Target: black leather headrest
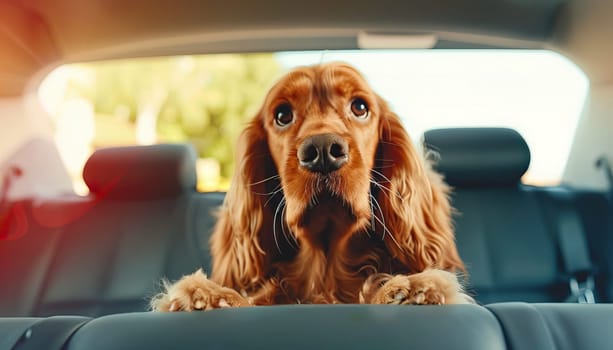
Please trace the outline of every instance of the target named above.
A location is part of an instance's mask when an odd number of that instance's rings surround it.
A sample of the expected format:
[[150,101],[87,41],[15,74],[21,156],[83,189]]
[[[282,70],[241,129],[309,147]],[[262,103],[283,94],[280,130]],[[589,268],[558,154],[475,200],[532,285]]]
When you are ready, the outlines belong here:
[[517,184],[528,168],[530,161],[530,152],[527,144],[521,135],[514,130],[506,128],[450,128],[429,130],[424,135],[424,145],[427,149],[438,153],[438,159],[434,164],[434,168],[444,175],[446,182],[450,185],[455,187],[508,186]]
[[83,175],[85,181],[91,193],[105,198],[129,200],[150,199],[160,199],[178,196],[184,192],[190,192],[195,191],[196,183],[196,155],[194,150],[191,146],[183,144],[159,144],[148,146],[117,147],[101,149],[94,152],[85,165]]

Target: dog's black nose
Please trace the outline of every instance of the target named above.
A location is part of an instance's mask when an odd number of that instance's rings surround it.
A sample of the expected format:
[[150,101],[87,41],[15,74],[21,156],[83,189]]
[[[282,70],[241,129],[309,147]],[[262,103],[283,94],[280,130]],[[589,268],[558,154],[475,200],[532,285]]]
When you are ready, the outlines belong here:
[[335,134],[327,133],[312,136],[306,139],[298,148],[298,158],[301,166],[312,172],[327,174],[341,168],[348,160],[348,146],[346,141],[341,137]]

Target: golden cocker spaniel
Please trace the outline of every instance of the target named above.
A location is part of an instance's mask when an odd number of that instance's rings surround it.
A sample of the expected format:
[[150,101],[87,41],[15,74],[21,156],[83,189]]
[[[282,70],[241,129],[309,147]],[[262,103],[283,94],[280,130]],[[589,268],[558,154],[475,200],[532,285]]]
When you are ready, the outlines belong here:
[[455,274],[465,269],[455,246],[447,187],[414,147],[398,116],[391,111],[384,100],[373,92],[363,77],[348,64],[333,63],[295,69],[283,77],[269,92],[261,109],[243,132],[239,142],[236,171],[210,242],[214,267],[209,278],[200,270],[171,284],[151,301],[152,309],[160,311],[186,311],[239,306],[303,303],[446,304],[469,302]]

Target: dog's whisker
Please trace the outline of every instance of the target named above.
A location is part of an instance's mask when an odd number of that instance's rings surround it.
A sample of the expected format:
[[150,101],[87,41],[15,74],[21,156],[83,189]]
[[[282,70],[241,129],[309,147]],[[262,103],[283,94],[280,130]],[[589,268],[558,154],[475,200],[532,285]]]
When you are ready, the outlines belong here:
[[284,237],[289,244],[289,241],[287,236],[285,220],[286,202],[284,198],[283,198],[280,203],[281,207],[280,220],[281,229]]
[[374,185],[381,189],[384,195],[389,199],[388,193],[392,193],[394,196],[400,200],[404,200],[403,199],[398,192],[393,192],[390,188],[383,185],[379,183],[372,179],[370,179],[370,182]]
[[383,226],[383,230],[382,239],[383,241],[385,238],[385,232],[389,233],[389,236],[393,242],[397,245],[400,250],[403,250],[399,243],[398,243],[394,237],[394,235],[390,232],[385,223],[385,217],[383,213],[382,208],[376,199],[373,196],[372,200],[373,199],[381,214],[381,219],[379,219],[375,214],[375,220],[376,220]]
[[371,168],[371,171],[380,176],[385,180],[387,181],[385,182],[391,183],[391,180],[386,176],[382,173],[378,171],[373,168],[372,170]]
[[285,199],[282,199],[283,207],[281,211],[281,224],[282,232],[287,243],[289,243],[291,247],[297,250],[299,248],[298,247],[294,245],[292,241],[290,241],[290,237],[292,237],[295,242],[296,240],[292,232],[290,230],[289,235],[286,229],[285,212],[286,214],[286,204]]
[[382,139],[380,139],[379,142],[385,144],[391,145],[394,146],[401,147],[401,145],[387,141],[386,141]]
[[[369,196],[371,216],[370,225],[371,223],[371,228],[373,231],[374,233],[375,227],[375,222],[374,215],[375,217],[374,206],[373,201],[374,197],[369,190]],[[367,235],[370,237],[371,237],[370,233],[371,232],[367,231]]]
[[389,234],[389,236],[391,239],[395,244],[401,251],[404,251],[404,249],[394,237],[394,235],[388,230],[387,230]]
[[264,204],[263,206],[266,207],[269,202],[280,192],[282,192],[282,188],[278,187],[280,188],[271,193],[270,197],[268,199]]
[[278,193],[281,189],[280,190],[280,185],[278,185],[271,191],[266,193],[251,191],[251,193],[253,193],[257,195],[264,196],[274,195],[274,194]]
[[264,192],[259,192],[251,191],[251,193],[252,193],[259,196],[268,196],[273,195],[278,192],[278,190],[274,190],[274,191],[263,193]]
[[371,178],[370,180],[369,178],[370,183],[374,185],[381,190],[381,191],[385,197],[389,200],[389,196],[386,190],[381,185]]
[[388,165],[375,166],[374,168],[379,169],[384,169],[393,168],[396,164],[397,163],[393,163]]
[[383,220],[383,221],[376,216],[375,215],[375,220],[379,222],[382,226],[383,227],[383,231],[382,240],[385,240],[386,232],[389,233],[389,237],[400,250],[404,250],[403,249],[396,239],[395,240],[394,236],[389,230],[386,226],[381,208],[376,200],[377,199],[374,199],[381,213]]
[[376,198],[373,195],[372,200],[373,200],[375,205],[378,209],[381,214],[382,219],[383,221],[376,216],[376,214],[375,212],[374,218],[383,226],[382,241],[383,239],[384,241],[387,228],[385,224],[385,218],[381,207]]
[[266,182],[273,179],[280,179],[280,175],[276,174],[276,175],[271,176],[262,180],[248,184],[248,186],[252,186]]
[[276,229],[277,215],[278,217],[280,207],[284,204],[284,200],[278,203],[273,219],[273,236],[275,243],[276,246],[280,254],[282,251],[279,244],[276,233]]
[[[392,194],[397,198],[400,200],[404,200],[400,194],[396,192],[394,192],[388,187],[379,183],[376,183],[375,181],[375,185],[382,189],[386,190],[387,192]],[[386,192],[384,191],[383,191],[384,193]]]

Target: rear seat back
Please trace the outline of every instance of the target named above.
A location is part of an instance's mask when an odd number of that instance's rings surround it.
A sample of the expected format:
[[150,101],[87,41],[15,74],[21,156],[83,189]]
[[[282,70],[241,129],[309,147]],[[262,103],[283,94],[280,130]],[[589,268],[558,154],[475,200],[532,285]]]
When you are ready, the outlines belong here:
[[[161,278],[176,279],[201,267],[210,271],[209,236],[215,221],[213,213],[223,200],[224,193],[196,193],[195,188],[195,153],[190,147],[181,144],[99,150],[92,156],[85,170],[85,179],[93,194],[85,198],[65,198],[21,203],[27,215],[27,233],[18,239],[0,242],[0,285],[12,287],[0,289],[0,316],[19,316],[69,314],[95,316],[113,313],[146,310],[148,297],[156,292]],[[432,130],[425,135],[426,145],[439,153],[438,168],[454,188],[453,200],[458,212],[455,216],[458,247],[470,273],[470,282],[477,300],[483,303],[510,301],[544,302],[565,300],[569,293],[568,276],[564,275],[556,241],[555,224],[544,215],[551,188],[538,188],[522,185],[519,180],[529,163],[529,150],[520,135],[507,129]],[[602,195],[577,192],[577,206],[581,215],[593,261],[599,267],[597,285],[601,301],[612,300],[613,282],[607,277],[613,269],[609,253],[613,248],[610,219],[610,205]]]
[[[12,242],[1,242],[0,248],[11,251],[7,259],[12,265],[21,264],[20,268],[0,276],[2,285],[19,285],[19,290],[32,294],[24,304],[17,307],[0,304],[0,316],[41,316],[63,314],[95,316],[120,312],[147,310],[147,298],[158,291],[161,278],[176,279],[201,267],[208,269],[209,259],[201,247],[203,232],[208,232],[213,223],[212,211],[223,199],[219,194],[200,194],[196,192],[195,153],[191,147],[184,145],[154,145],[103,149],[94,153],[85,165],[84,178],[92,194],[86,198],[61,198],[36,202],[29,211],[31,232]],[[22,272],[32,278],[23,279]]]
[[0,240],[0,316],[27,316],[31,314],[46,275],[48,265],[53,257],[53,253],[58,241],[58,229],[40,226],[35,218],[33,209],[36,205],[30,200],[21,200],[7,205],[12,210],[5,218],[4,225],[1,229],[3,236]]
[[453,188],[452,200],[457,212],[455,216],[456,238],[459,251],[467,266],[470,276],[470,284],[477,300],[483,303],[508,301],[543,302],[565,301],[569,295],[569,277],[564,270],[564,257],[560,257],[557,226],[555,215],[548,215],[545,197],[556,201],[548,192],[551,188],[526,186],[521,183],[521,178],[528,168],[530,160],[529,148],[523,138],[514,130],[503,128],[460,128],[429,130],[424,136],[425,147],[439,155],[434,167],[443,174],[446,180]]
[[[78,314],[94,316],[103,314],[142,310],[146,310],[146,297],[154,293],[153,289],[163,276],[174,277],[192,270],[200,264],[194,249],[187,244],[187,212],[196,186],[195,153],[192,148],[184,145],[154,145],[103,149],[94,153],[84,167],[84,179],[90,190],[92,198],[78,209],[81,216],[64,228],[59,244],[49,268],[42,293],[33,315]],[[71,212],[75,208],[67,208],[64,203],[57,203],[58,210]],[[168,265],[173,265],[172,271],[168,271]]]

